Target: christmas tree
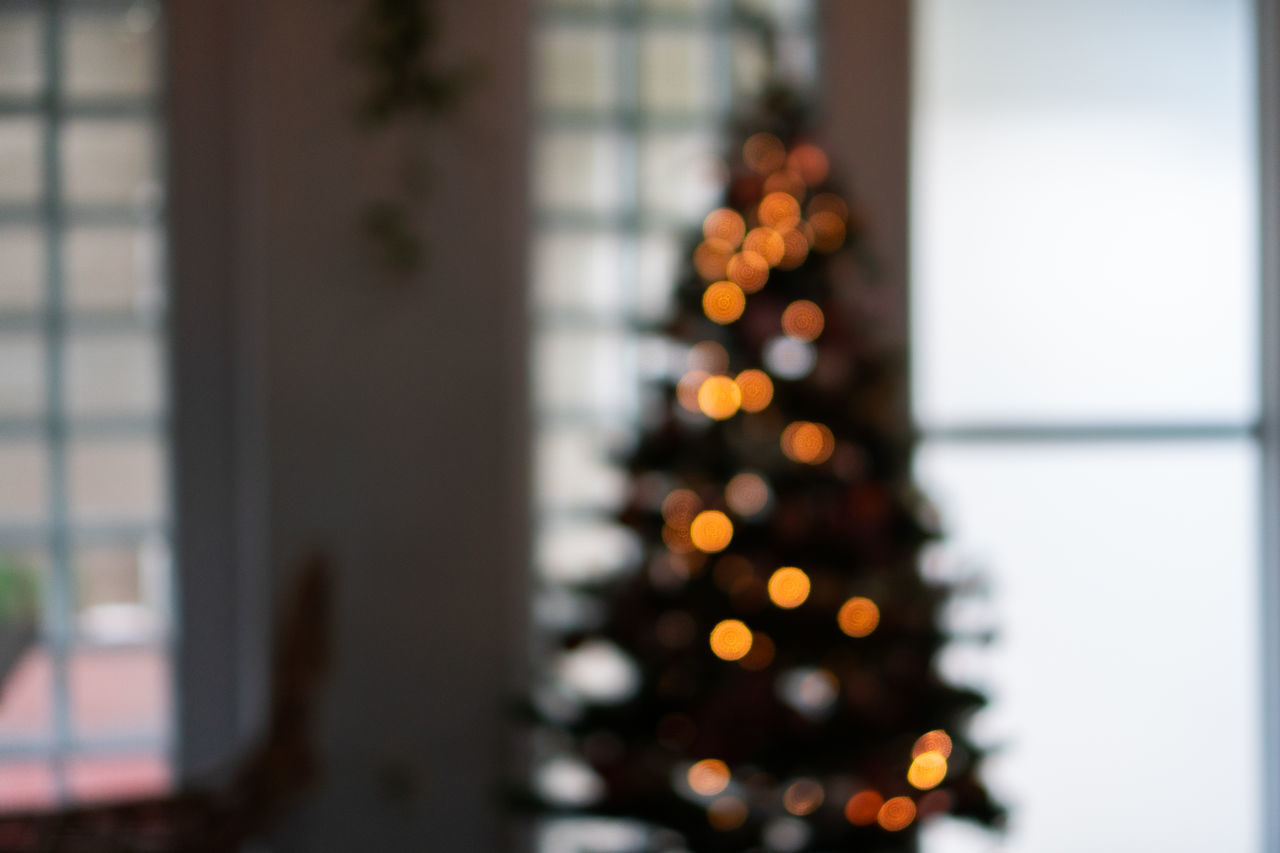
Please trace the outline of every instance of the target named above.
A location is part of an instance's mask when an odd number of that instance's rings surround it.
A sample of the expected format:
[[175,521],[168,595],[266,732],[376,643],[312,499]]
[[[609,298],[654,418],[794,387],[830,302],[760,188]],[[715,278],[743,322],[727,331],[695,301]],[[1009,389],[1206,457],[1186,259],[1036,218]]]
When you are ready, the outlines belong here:
[[809,137],[800,107],[778,92],[731,160],[724,206],[706,216],[676,291],[673,316],[662,332],[686,353],[682,375],[672,377],[625,461],[632,489],[619,517],[641,543],[643,558],[636,571],[587,589],[597,615],[563,637],[566,649],[617,647],[631,662],[633,676],[625,693],[552,710],[559,747],[579,757],[591,780],[565,802],[548,795],[542,806],[576,814],[630,818],[650,827],[651,850],[728,851],[913,850],[920,820],[942,812],[992,824],[1000,815],[975,775],[981,751],[965,737],[963,723],[984,699],[941,679],[935,660],[947,639],[938,614],[950,591],[920,574],[921,549],[935,536],[927,505],[911,484],[909,432],[902,416],[903,358],[884,344],[865,308],[867,279],[847,275],[866,261],[859,218],[829,181],[827,156]]

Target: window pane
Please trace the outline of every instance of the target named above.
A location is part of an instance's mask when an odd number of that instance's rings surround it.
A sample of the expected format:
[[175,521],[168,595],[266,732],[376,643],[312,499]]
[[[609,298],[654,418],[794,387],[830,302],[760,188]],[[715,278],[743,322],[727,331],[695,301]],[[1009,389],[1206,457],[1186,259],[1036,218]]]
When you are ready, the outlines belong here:
[[712,108],[714,87],[713,64],[716,38],[711,30],[696,33],[656,30],[644,34],[641,43],[641,97],[644,108],[656,111],[704,111]]
[[40,184],[40,127],[38,121],[22,118],[0,118],[0,163],[5,164],[0,170],[0,204],[31,203],[38,199]]
[[156,414],[160,405],[160,356],[158,343],[152,335],[144,334],[97,334],[76,336],[69,341],[67,349],[67,397],[69,413],[74,416],[136,414]]
[[716,135],[708,130],[686,133],[647,134],[641,141],[641,201],[646,210],[684,221],[697,221],[717,204],[722,187]]
[[123,756],[84,756],[73,759],[68,765],[67,776],[72,796],[83,801],[124,799],[159,794],[170,785],[170,773],[167,760],[154,754]]
[[45,346],[43,337],[37,334],[25,333],[8,333],[0,337],[0,417],[29,416],[38,414],[44,409],[45,385]]
[[570,131],[544,133],[538,142],[535,172],[535,194],[540,205],[544,207],[605,213],[616,209],[620,199],[621,183],[620,172],[622,163],[621,138],[616,132],[593,133]]
[[48,492],[47,488],[48,466],[47,451],[44,442],[21,439],[6,440],[0,437],[0,525],[30,524],[43,520],[47,512]]
[[534,294],[537,304],[544,309],[577,310],[606,316],[622,312],[627,295],[622,288],[622,242],[620,238],[579,233],[546,235],[535,247],[534,270]]
[[547,509],[566,508],[597,508],[617,505],[625,490],[625,477],[619,469],[609,463],[610,451],[616,446],[621,437],[606,430],[583,428],[544,431],[535,447],[536,481],[539,504]]
[[4,259],[0,266],[0,310],[15,308],[26,309],[37,307],[42,301],[44,266],[43,246],[40,231],[34,228],[16,227],[0,227],[0,258]]
[[[943,661],[954,678],[986,681],[993,704],[974,720],[981,740],[1006,746],[989,761],[987,778],[1012,811],[1008,850],[1060,853],[1160,850],[1169,853],[1260,850],[1260,708],[1255,453],[1245,441],[1205,444],[961,446],[929,444],[918,458],[919,471],[953,534],[945,551],[953,559],[976,561],[990,588],[989,599],[952,609],[953,627],[995,627],[998,639],[975,656],[955,647]],[[946,853],[964,849],[939,843],[928,850]]]
[[1040,0],[926,0],[920,4],[916,77],[914,205],[914,304],[917,414],[925,424],[998,420],[1066,420],[1243,419],[1255,413],[1255,256],[1251,5],[1243,0]]
[[86,227],[69,230],[64,241],[65,261],[65,287],[68,299],[73,308],[106,309],[145,309],[154,306],[160,297],[159,238],[151,229]]
[[82,649],[73,654],[70,665],[71,709],[74,730],[82,737],[161,736],[168,702],[169,676],[167,664],[160,649],[153,647],[114,649]]
[[41,81],[40,24],[37,15],[24,11],[0,10],[0,95],[31,95],[37,91]]
[[66,198],[73,203],[100,203],[144,205],[154,200],[156,193],[156,175],[152,134],[149,125],[139,122],[107,120],[79,120],[68,122],[62,134],[62,161]]
[[637,374],[635,340],[622,331],[570,331],[566,330],[543,335],[538,345],[536,364],[535,387],[537,398],[543,406],[554,409],[616,413],[633,413],[637,404],[638,385],[634,378]]
[[37,647],[26,652],[18,660],[3,682],[0,694],[0,745],[15,745],[47,740],[52,734],[53,683],[51,662],[47,651]]
[[56,788],[52,769],[48,763],[39,761],[0,762],[0,791],[5,791],[4,804],[5,810],[17,810],[44,807],[54,803],[56,796]]
[[128,439],[124,440],[86,441],[71,442],[69,455],[71,486],[71,513],[73,520],[83,523],[105,523],[116,522],[151,523],[164,516],[165,497],[162,454],[157,441]]
[[164,629],[168,590],[169,558],[167,549],[161,541],[121,545],[84,546],[77,549],[74,556],[76,581],[76,628],[82,637],[100,644],[137,642],[156,638]]
[[68,19],[65,26],[65,60],[64,83],[68,95],[75,97],[145,95],[149,93],[155,84],[153,35],[156,13],[147,2],[139,2],[122,11],[76,10]]
[[610,30],[583,26],[547,27],[537,38],[538,98],[545,107],[603,109],[617,105],[617,39]]

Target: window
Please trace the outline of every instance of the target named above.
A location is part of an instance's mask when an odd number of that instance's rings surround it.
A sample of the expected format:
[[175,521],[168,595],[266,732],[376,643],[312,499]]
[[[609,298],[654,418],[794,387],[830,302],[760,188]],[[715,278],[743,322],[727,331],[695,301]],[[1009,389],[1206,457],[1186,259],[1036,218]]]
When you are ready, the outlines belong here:
[[169,672],[166,397],[164,375],[164,297],[162,265],[159,5],[143,0],[56,3],[14,2],[0,6],[0,267],[0,572],[34,572],[39,584],[39,623],[35,642],[18,660],[0,692],[0,807],[25,808],[153,791],[168,784]]
[[[1013,810],[1006,850],[1261,850],[1263,749],[1259,546],[1259,421],[1254,31],[1251,3],[1129,0],[925,0],[917,5],[913,306],[916,415],[927,438],[918,468],[954,534],[938,565],[990,587],[986,608],[953,610],[953,626],[963,633],[996,628],[997,640],[978,655],[959,643],[946,663],[956,678],[982,681],[994,701],[975,723],[984,738],[1007,746],[988,766],[988,779]],[[969,850],[954,828],[941,828],[934,840],[938,851]]]

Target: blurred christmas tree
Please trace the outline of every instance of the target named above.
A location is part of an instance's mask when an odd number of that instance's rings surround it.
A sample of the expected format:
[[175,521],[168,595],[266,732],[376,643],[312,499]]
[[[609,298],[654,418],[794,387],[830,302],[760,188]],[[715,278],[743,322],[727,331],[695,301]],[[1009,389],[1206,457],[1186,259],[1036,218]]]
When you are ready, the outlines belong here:
[[660,409],[643,429],[627,461],[633,488],[620,518],[641,541],[644,557],[639,571],[589,590],[598,619],[563,638],[567,650],[620,649],[633,666],[627,693],[548,712],[565,748],[592,770],[563,803],[548,789],[546,807],[576,814],[632,818],[650,826],[649,849],[709,851],[913,850],[920,818],[945,813],[993,823],[999,813],[975,775],[980,752],[963,734],[963,722],[984,700],[939,678],[935,660],[947,638],[938,621],[948,591],[921,578],[920,549],[934,536],[927,507],[910,481],[910,439],[901,404],[905,381],[901,355],[877,342],[875,323],[864,308],[866,284],[848,281],[860,255],[858,217],[828,183],[828,157],[807,137],[802,108],[778,91],[732,160],[724,207],[709,213],[691,250],[666,335],[688,352],[685,373],[666,387]]

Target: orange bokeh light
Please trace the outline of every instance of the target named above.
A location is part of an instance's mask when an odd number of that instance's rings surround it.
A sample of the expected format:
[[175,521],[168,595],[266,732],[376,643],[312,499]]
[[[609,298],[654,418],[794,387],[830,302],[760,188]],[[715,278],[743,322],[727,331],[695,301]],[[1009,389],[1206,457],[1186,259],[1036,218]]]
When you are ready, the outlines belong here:
[[725,420],[737,413],[741,404],[741,391],[733,379],[726,376],[711,376],[704,381],[698,391],[698,407],[704,414],[716,420]]
[[914,745],[911,753],[913,758],[919,757],[923,753],[931,751],[939,753],[945,758],[950,758],[953,746],[950,736],[944,730],[933,730],[919,737]]
[[730,780],[730,772],[725,762],[718,759],[703,759],[692,765],[687,773],[687,780],[690,787],[695,793],[704,796],[714,796],[722,792],[728,787]]
[[707,371],[711,373],[722,373],[727,370],[729,363],[729,357],[725,348],[719,343],[707,340],[699,342],[690,348],[686,361],[688,369]]
[[746,656],[750,651],[753,644],[753,633],[741,620],[730,619],[721,621],[713,629],[710,635],[709,641],[711,649],[716,656],[727,661],[736,661]]
[[817,194],[811,199],[806,207],[807,214],[811,217],[818,213],[823,212],[833,213],[843,221],[847,221],[849,216],[849,208],[847,203],[839,196],[833,193],[826,192]]
[[766,194],[774,192],[785,192],[798,199],[803,197],[806,187],[803,177],[793,169],[785,168],[772,173],[764,180],[763,189]]
[[887,800],[881,807],[877,815],[877,820],[881,827],[889,831],[899,831],[909,826],[916,816],[916,807],[914,802],[910,797],[898,796]]
[[743,147],[743,158],[748,167],[762,175],[768,174],[783,166],[786,160],[786,150],[780,139],[772,133],[762,132],[753,135],[746,140]]
[[800,216],[800,207],[795,197],[788,193],[782,192],[773,192],[766,195],[759,204],[758,211],[759,220],[762,225],[779,230],[784,230],[788,227],[792,227]]
[[749,815],[749,808],[743,800],[734,796],[723,796],[711,803],[707,810],[708,822],[715,829],[719,831],[730,831],[739,827],[744,823]]
[[768,592],[770,598],[776,606],[785,609],[793,609],[803,604],[810,594],[811,583],[807,574],[799,568],[793,567],[783,567],[775,571],[768,582]]
[[769,274],[769,265],[765,258],[756,252],[745,250],[743,252],[732,255],[727,264],[726,269],[727,278],[747,293],[754,293],[762,289],[767,282]]
[[802,264],[807,257],[810,246],[808,237],[800,230],[790,229],[781,233],[784,243],[784,254],[778,265],[780,269],[789,270],[794,269]]
[[708,553],[719,552],[728,546],[733,536],[733,524],[724,513],[716,510],[704,510],[695,517],[690,526],[690,535],[695,546],[701,551]]
[[844,808],[845,817],[851,823],[858,826],[869,826],[875,823],[880,810],[884,803],[884,799],[877,791],[867,789],[854,794],[847,802]]
[[826,154],[815,145],[808,143],[802,143],[794,148],[787,157],[787,168],[799,174],[808,185],[813,186],[820,184],[829,176],[829,162]]
[[781,318],[782,329],[788,336],[807,342],[815,340],[823,332],[825,320],[822,310],[814,302],[807,300],[798,300],[789,304],[784,311]]
[[819,808],[825,799],[825,793],[823,787],[818,781],[811,779],[800,779],[788,786],[783,795],[783,804],[787,811],[796,816],[805,816],[811,814]]
[[843,604],[838,612],[837,619],[840,629],[849,636],[857,638],[865,637],[872,633],[878,625],[880,620],[880,614],[878,606],[868,598],[862,597],[854,597],[849,599]]
[[798,421],[788,425],[781,435],[780,443],[784,454],[789,458],[797,462],[816,465],[826,461],[833,454],[835,443],[831,431],[825,425],[803,421]]
[[764,227],[759,227],[752,230],[747,234],[743,244],[743,250],[754,252],[763,257],[770,267],[777,266],[782,260],[785,254],[786,246],[782,235],[772,228]]
[[677,554],[687,554],[696,550],[691,539],[687,526],[674,526],[670,524],[665,524],[662,530],[662,539],[669,550]]
[[770,493],[768,485],[762,477],[753,473],[745,472],[734,476],[725,486],[725,499],[730,509],[742,516],[752,516],[764,509],[768,504]]
[[914,758],[907,772],[907,781],[914,787],[921,790],[929,790],[940,784],[945,779],[948,769],[947,760],[941,753],[933,751],[927,751]]
[[707,281],[716,281],[724,278],[729,260],[734,254],[736,246],[727,241],[715,239],[708,239],[699,244],[694,253],[694,264],[700,276]]
[[703,224],[703,234],[706,239],[711,240],[723,241],[731,248],[736,248],[741,242],[745,233],[745,223],[741,215],[732,209],[720,208],[709,213],[705,218]]
[[741,392],[741,407],[748,412],[759,412],[766,408],[772,400],[774,390],[772,381],[766,372],[752,368],[740,372],[735,380]]
[[722,325],[734,322],[741,316],[745,307],[745,296],[742,289],[731,281],[718,281],[707,287],[702,298],[702,305],[705,315],[714,322]]
[[689,489],[676,489],[669,493],[661,504],[661,513],[665,521],[674,527],[687,529],[695,516],[702,507],[702,501],[696,493]]
[[846,235],[845,221],[836,214],[831,212],[821,211],[812,215],[809,221],[814,231],[814,248],[822,252],[831,252],[836,250],[844,243]]
[[771,664],[775,656],[776,648],[771,638],[761,632],[754,632],[751,647],[748,653],[738,661],[743,668],[752,671],[763,670]]

